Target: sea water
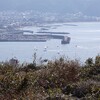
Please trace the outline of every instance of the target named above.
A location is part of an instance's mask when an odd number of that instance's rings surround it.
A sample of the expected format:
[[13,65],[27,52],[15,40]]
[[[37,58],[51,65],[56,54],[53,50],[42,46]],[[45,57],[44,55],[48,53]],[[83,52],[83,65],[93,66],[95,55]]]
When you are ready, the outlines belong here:
[[[81,61],[82,62],[84,62],[87,58],[92,57],[94,58],[96,55],[100,54],[100,22],[76,22],[74,23],[63,23],[47,24],[43,25],[44,28],[48,28],[49,29],[44,31],[57,32],[67,32],[71,34],[66,35],[72,38],[71,39],[70,44],[66,44],[62,45],[61,42],[61,40],[53,39],[47,40],[47,42],[0,42],[0,61],[4,61],[8,60],[12,58],[16,58],[17,59],[21,62],[32,62],[34,58],[33,56],[35,52],[38,60],[43,59],[47,59],[51,60],[56,59],[63,56],[64,57],[66,57],[70,59],[77,59]],[[26,27],[22,29],[25,30],[33,30],[34,32],[35,33],[39,31],[43,31],[40,26],[33,26],[29,27]]]

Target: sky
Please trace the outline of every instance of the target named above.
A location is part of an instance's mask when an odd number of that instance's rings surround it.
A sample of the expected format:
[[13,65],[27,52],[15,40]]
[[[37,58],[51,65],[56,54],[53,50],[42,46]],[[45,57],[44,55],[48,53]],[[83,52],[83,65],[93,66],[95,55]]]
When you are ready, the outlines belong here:
[[87,15],[100,16],[100,8],[99,3],[100,5],[100,0],[0,0],[0,8],[1,12],[3,10],[16,10],[20,11],[27,10],[35,10],[45,12],[50,12],[65,13],[71,13],[82,12]]

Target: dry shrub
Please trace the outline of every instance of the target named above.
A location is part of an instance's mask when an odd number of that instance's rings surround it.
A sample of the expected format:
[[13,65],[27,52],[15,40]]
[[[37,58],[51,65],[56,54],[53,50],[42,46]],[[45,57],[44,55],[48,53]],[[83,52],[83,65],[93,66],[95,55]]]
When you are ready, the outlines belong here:
[[94,62],[92,59],[88,59],[86,65],[82,67],[80,66],[79,61],[75,60],[69,60],[61,57],[60,59],[52,61],[48,61],[48,63],[44,65],[36,66],[33,65],[34,63],[23,66],[13,66],[8,63],[6,63],[0,64],[0,100],[15,100],[13,99],[20,100],[24,100],[28,99],[33,100],[47,100],[52,99],[50,100],[60,99],[66,98],[70,97],[75,98],[87,98],[92,97],[98,99],[96,98],[100,98],[100,74],[100,56],[97,56]]
[[99,82],[91,81],[93,80],[87,80],[89,81],[84,82],[86,81],[79,82],[75,85],[73,85],[73,88],[71,92],[73,94],[71,95],[79,98],[88,97],[88,95],[91,97],[95,96],[94,97],[96,98],[100,97],[100,93],[98,96],[99,97],[97,97],[96,93],[97,95],[100,91],[100,86]]
[[94,62],[93,58],[88,58],[86,61],[86,63],[84,67],[82,69],[81,67],[81,72],[80,77],[83,79],[88,79],[93,77],[97,77],[98,76],[99,78],[100,74],[100,56],[99,55],[95,57],[95,61]]
[[57,87],[56,88],[65,86],[70,83],[72,83],[78,81],[79,68],[79,64],[78,61],[72,61],[66,60],[63,58],[58,59],[60,60],[56,60],[53,62],[51,61],[50,63],[49,61],[45,69],[43,69],[39,77],[39,84],[45,88],[53,88]]

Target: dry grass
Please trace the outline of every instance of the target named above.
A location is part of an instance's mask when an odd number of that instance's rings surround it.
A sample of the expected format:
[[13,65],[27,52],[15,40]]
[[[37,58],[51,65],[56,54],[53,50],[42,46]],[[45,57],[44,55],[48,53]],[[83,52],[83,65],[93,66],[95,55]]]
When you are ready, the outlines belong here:
[[91,60],[90,58],[86,60],[86,64],[82,67],[81,66],[79,63],[79,61],[75,60],[76,61],[65,59],[66,58],[61,58],[57,60],[53,61],[47,61],[49,62],[45,65],[36,66],[33,62],[33,64],[21,65],[20,64],[16,65],[12,65],[8,62],[0,64],[0,100],[69,100],[75,100],[79,98],[81,100],[88,100],[86,99],[93,100],[99,100],[100,98],[100,56],[97,56],[94,62],[92,58]]

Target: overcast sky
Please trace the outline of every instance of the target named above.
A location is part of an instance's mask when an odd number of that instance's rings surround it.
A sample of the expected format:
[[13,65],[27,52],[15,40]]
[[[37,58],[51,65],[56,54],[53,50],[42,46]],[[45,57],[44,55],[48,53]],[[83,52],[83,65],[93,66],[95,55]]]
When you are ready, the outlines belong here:
[[100,0],[0,0],[0,10],[19,10],[17,11],[26,10],[34,10],[41,11],[52,12],[65,13],[69,13],[82,12],[89,15],[100,15],[100,8],[99,3],[100,5]]

